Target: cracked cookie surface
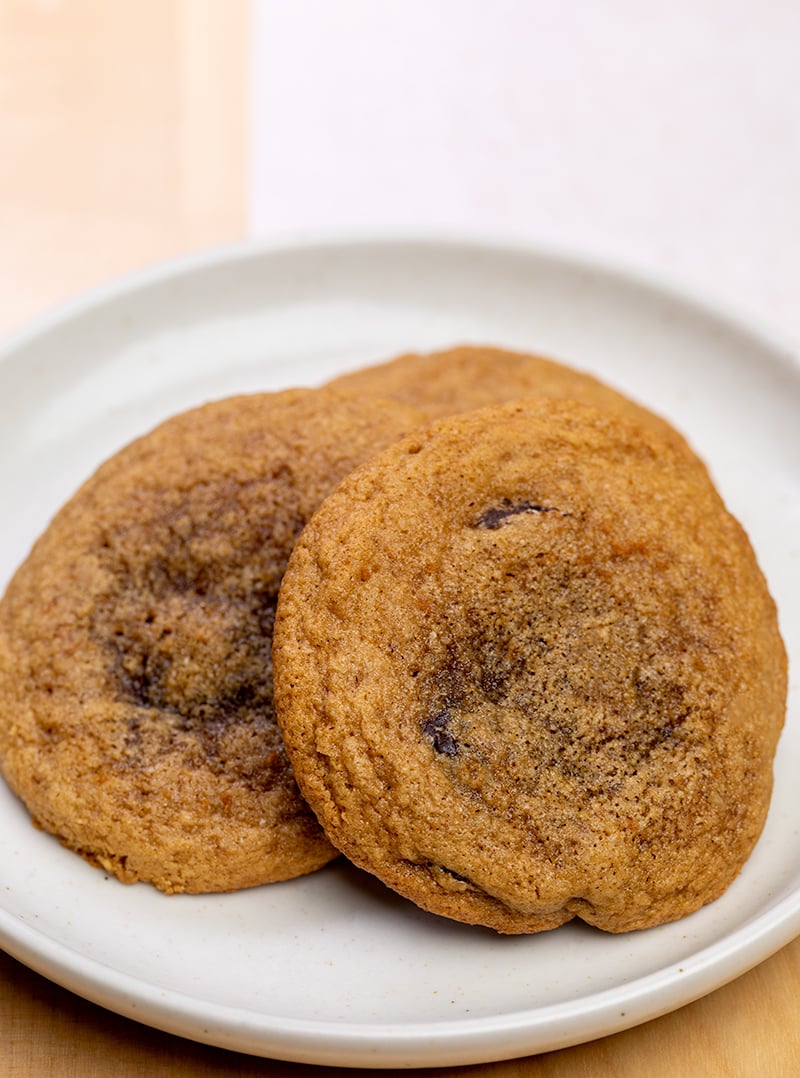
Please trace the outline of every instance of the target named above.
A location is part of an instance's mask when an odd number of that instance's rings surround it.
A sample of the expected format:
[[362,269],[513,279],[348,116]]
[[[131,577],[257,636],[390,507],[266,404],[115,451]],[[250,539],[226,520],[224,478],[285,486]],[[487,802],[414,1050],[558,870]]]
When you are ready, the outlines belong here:
[[145,880],[168,892],[230,890],[300,875],[318,868],[336,855],[297,790],[275,720],[272,693],[271,640],[279,583],[295,538],[320,501],[350,469],[419,423],[417,412],[396,403],[359,402],[330,390],[294,390],[220,400],[174,417],[110,458],[58,514],[15,575],[0,605],[0,760],[5,777],[39,824],[71,848],[124,881]]
[[676,443],[615,416],[570,402],[529,400],[446,419],[399,442],[348,477],[314,515],[292,555],[278,603],[274,655],[278,717],[299,784],[333,843],[355,862],[427,910],[508,933],[549,929],[576,917],[610,932],[644,928],[681,917],[720,895],[737,875],[762,830],[771,791],[771,766],[785,711],[786,661],[772,600],[743,529],[727,512],[703,465]]

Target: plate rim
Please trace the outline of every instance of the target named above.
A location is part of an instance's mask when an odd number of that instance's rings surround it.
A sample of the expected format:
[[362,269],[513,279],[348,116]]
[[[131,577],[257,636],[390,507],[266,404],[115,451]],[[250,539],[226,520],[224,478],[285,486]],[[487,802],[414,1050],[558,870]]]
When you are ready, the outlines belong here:
[[[476,1062],[475,1048],[494,1046],[495,1055],[483,1051],[479,1060],[487,1062],[576,1044],[641,1024],[705,995],[761,963],[800,934],[800,891],[799,887],[722,938],[687,957],[675,991],[662,998],[675,964],[584,998],[494,1015],[416,1023],[372,1023],[286,1018],[204,1000],[173,989],[165,989],[92,959],[0,906],[0,945],[6,952],[55,982],[99,1005],[150,1026],[198,1041],[256,1055],[281,1051],[276,1058],[313,1063],[333,1062],[347,1066],[397,1066],[414,1056],[414,1067]],[[676,279],[624,262],[571,248],[466,232],[371,232],[316,232],[273,240],[249,240],[207,248],[154,264],[116,278],[54,306],[0,339],[0,363],[52,332],[128,297],[135,300],[148,291],[204,271],[293,254],[343,253],[354,248],[413,249],[434,248],[527,259],[586,272],[658,295],[747,337],[795,376],[800,372],[798,345],[784,331]],[[213,1028],[220,1016],[248,1036],[244,1042]],[[576,1009],[584,1024],[578,1039],[562,1027],[576,1019]],[[609,1017],[622,1006],[628,1009],[609,1025]],[[425,1049],[412,1050],[412,1041],[425,1040]],[[508,1038],[500,1049],[495,1041],[503,1032]],[[535,1037],[546,1026],[550,1037]]]
[[[349,1022],[264,1015],[258,1011],[213,1002],[153,984],[101,963],[18,920],[15,942],[19,946],[2,946],[10,955],[42,975],[95,1004],[147,1026],[202,1043],[242,1053],[301,1063],[354,1067],[451,1066],[512,1059],[584,1043],[643,1024],[686,1005],[738,978],[776,953],[800,933],[800,889],[734,932],[681,960],[677,979],[674,961],[659,970],[582,999],[469,1019],[449,1019],[427,1023]],[[16,919],[0,907],[0,937],[6,937],[4,922]],[[581,1033],[576,1039],[574,1025],[577,1016],[581,1019]]]
[[0,362],[44,334],[111,302],[178,278],[227,265],[299,253],[332,252],[373,247],[415,248],[430,247],[531,258],[615,278],[630,287],[642,287],[723,323],[776,353],[776,359],[792,368],[800,368],[800,342],[789,331],[709,290],[690,283],[679,275],[644,266],[632,260],[570,245],[529,241],[501,232],[491,233],[463,230],[355,230],[306,231],[269,238],[250,238],[207,247],[154,262],[117,275],[50,306],[0,336]]

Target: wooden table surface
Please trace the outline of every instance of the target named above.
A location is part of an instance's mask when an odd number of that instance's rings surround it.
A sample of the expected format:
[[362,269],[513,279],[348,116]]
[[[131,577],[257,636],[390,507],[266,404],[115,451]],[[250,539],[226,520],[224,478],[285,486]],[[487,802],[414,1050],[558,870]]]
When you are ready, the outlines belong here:
[[[247,136],[248,6],[241,0],[138,0],[134,4],[101,0],[0,0],[0,332],[9,331],[47,308],[113,276],[183,252],[243,238],[247,233]],[[800,1073],[800,938],[736,981],[670,1015],[603,1040],[527,1059],[429,1073],[497,1077],[583,1075],[601,1078],[647,1075],[787,1076]],[[0,952],[0,1073],[4,1075],[222,1075],[298,1075],[308,1067],[252,1058],[204,1046],[138,1025],[72,995]]]

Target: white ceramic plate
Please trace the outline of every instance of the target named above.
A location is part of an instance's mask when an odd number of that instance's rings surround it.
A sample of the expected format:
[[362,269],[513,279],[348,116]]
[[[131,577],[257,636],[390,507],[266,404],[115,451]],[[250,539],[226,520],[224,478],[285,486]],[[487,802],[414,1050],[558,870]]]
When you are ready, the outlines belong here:
[[[549,353],[597,374],[670,417],[703,454],[732,510],[745,523],[779,604],[782,626],[796,670],[800,664],[800,369],[786,348],[711,306],[623,272],[555,254],[469,242],[385,240],[232,250],[182,262],[114,287],[49,318],[7,344],[0,366],[0,587],[59,504],[106,455],[169,414],[214,396],[323,380],[338,371],[409,349],[426,349],[462,341],[491,342]],[[616,1031],[676,1008],[745,971],[800,933],[800,849],[796,787],[800,763],[800,718],[796,676],[777,762],[775,795],[765,833],[739,879],[719,901],[681,922],[641,933],[612,937],[575,923],[537,937],[507,938],[426,915],[342,862],[300,880],[225,896],[167,898],[145,885],[123,887],[31,827],[26,812],[0,782],[0,942],[10,953],[68,989],[132,1018],[198,1040],[250,1053],[304,1062],[357,1066],[450,1065],[514,1057],[577,1043]]]

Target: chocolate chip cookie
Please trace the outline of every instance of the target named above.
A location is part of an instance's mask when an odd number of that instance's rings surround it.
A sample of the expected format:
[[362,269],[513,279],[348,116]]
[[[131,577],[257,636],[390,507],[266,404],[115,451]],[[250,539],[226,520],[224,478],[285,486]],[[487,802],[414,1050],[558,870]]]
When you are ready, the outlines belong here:
[[276,724],[272,698],[271,637],[279,583],[294,540],[322,498],[352,468],[420,422],[416,412],[396,403],[359,402],[330,390],[299,390],[226,399],[176,416],[109,459],[57,515],[10,584],[0,606],[0,760],[5,777],[41,827],[122,881],[147,880],[166,892],[230,890],[295,876],[318,868],[336,854],[297,791]]
[[411,353],[339,376],[329,384],[347,392],[391,398],[420,407],[432,420],[490,405],[533,396],[571,399],[608,411],[644,425],[678,442],[680,437],[666,420],[589,374],[548,358],[495,347],[463,345],[429,354]]
[[394,444],[343,481],[312,518],[291,556],[279,600],[274,639],[275,695],[279,721],[300,788],[332,841],[352,860],[428,911],[513,934],[551,928],[577,917],[611,933],[644,928],[682,917],[719,896],[736,877],[762,830],[771,793],[773,757],[786,710],[786,658],[771,597],[743,528],[730,516],[700,461],[654,430],[573,402],[537,399],[488,408],[441,421]]

